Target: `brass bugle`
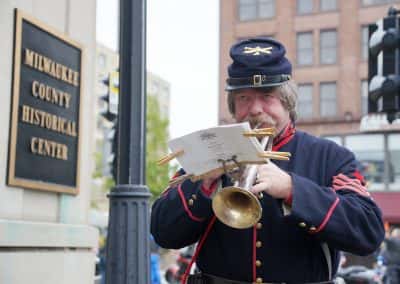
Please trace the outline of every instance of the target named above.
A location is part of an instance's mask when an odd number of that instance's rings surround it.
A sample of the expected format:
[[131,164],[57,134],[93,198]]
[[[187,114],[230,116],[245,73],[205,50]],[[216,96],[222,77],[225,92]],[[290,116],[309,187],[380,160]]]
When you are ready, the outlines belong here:
[[[212,200],[212,206],[214,213],[219,220],[226,225],[238,229],[245,229],[254,226],[260,219],[262,215],[262,208],[260,202],[256,196],[249,191],[256,179],[257,175],[257,165],[252,164],[245,167],[243,174],[234,185],[220,189],[215,195]],[[262,150],[266,147],[270,138],[269,136],[264,136],[261,142]]]

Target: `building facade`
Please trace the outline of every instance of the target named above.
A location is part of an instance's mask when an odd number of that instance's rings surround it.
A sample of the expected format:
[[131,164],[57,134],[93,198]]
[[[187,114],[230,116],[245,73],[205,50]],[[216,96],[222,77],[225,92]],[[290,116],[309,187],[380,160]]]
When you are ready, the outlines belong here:
[[[27,283],[58,284],[75,283],[94,283],[96,249],[98,244],[98,230],[88,225],[91,188],[91,176],[94,166],[92,156],[94,140],[92,135],[93,123],[93,102],[96,17],[96,1],[63,0],[57,1],[48,0],[38,1],[32,0],[22,1],[0,0],[0,63],[2,67],[0,73],[0,92],[2,96],[0,107],[0,120],[2,128],[0,141],[0,283],[22,284]],[[26,168],[23,173],[13,166],[7,160],[14,160],[14,164]],[[35,114],[35,118],[26,118],[24,108]],[[63,169],[68,169],[74,179],[64,178],[68,173]],[[62,184],[67,184],[61,188],[76,187],[70,190],[59,190]],[[13,147],[17,147],[16,155],[11,154]],[[10,170],[15,168],[15,173],[10,175]],[[70,130],[65,128],[67,120]]]
[[229,47],[235,41],[253,36],[268,36],[283,42],[287,51],[287,56],[293,64],[293,76],[298,86],[299,95],[298,102],[299,119],[296,123],[297,127],[318,136],[324,136],[354,151],[360,163],[360,169],[367,179],[370,190],[383,210],[385,220],[394,223],[400,223],[400,210],[396,208],[395,200],[400,197],[400,132],[399,122],[389,126],[381,116],[367,116],[368,72],[368,25],[386,16],[389,7],[399,5],[400,1],[390,0],[298,0],[294,1],[288,0],[279,1],[273,0],[220,0],[220,46],[219,123],[225,123],[233,121],[226,105],[225,80],[227,76],[226,67],[230,64]]

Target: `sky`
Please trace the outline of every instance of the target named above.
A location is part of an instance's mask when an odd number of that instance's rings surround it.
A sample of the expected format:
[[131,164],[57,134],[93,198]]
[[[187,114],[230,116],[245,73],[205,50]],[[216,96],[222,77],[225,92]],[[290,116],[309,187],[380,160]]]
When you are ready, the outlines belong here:
[[[218,64],[219,1],[215,0],[147,0],[147,70],[159,76],[170,83],[170,135],[172,139],[197,130],[217,126],[218,104]],[[117,51],[118,15],[118,0],[97,0],[97,41],[112,49]]]

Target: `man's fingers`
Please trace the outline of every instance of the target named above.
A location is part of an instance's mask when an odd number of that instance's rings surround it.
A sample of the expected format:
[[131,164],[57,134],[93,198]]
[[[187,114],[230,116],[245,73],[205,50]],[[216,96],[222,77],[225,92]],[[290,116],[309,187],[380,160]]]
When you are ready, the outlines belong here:
[[263,183],[259,183],[253,186],[250,190],[252,193],[256,194],[263,191],[266,191],[268,187],[268,184],[265,182],[261,182]]

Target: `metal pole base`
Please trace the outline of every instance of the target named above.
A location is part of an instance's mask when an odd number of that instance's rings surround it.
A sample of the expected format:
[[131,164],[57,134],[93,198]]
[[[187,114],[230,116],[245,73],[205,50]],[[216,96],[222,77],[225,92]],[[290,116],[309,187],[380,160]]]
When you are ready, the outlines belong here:
[[149,242],[150,238],[149,223],[149,198],[151,195],[146,185],[118,185],[113,188],[108,196],[110,199],[110,206],[108,232],[106,263],[107,261],[106,280],[106,284],[139,284],[150,283],[150,261]]

